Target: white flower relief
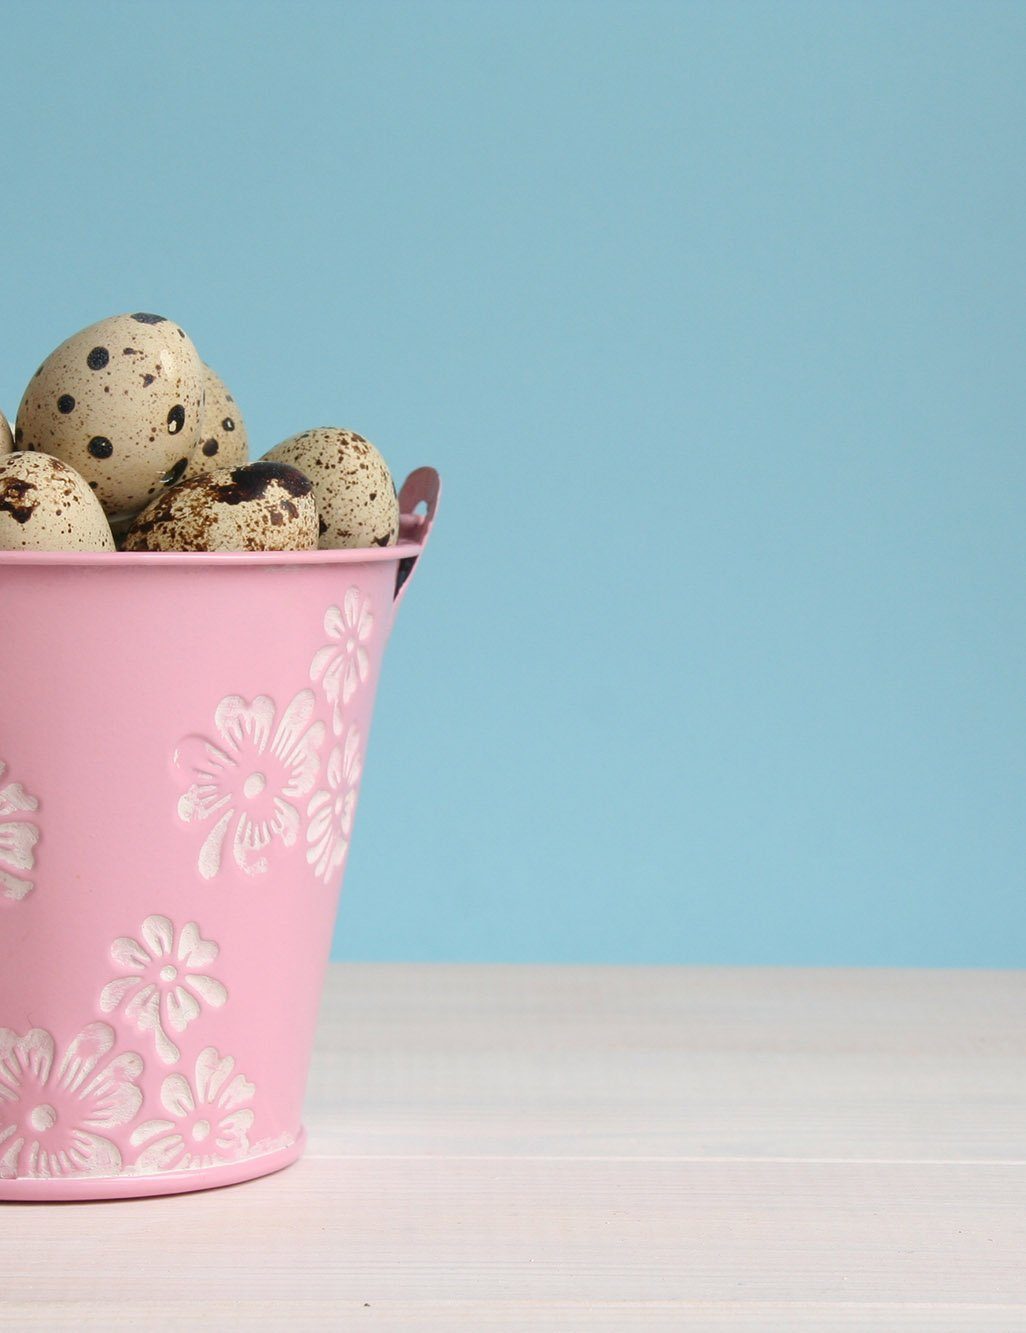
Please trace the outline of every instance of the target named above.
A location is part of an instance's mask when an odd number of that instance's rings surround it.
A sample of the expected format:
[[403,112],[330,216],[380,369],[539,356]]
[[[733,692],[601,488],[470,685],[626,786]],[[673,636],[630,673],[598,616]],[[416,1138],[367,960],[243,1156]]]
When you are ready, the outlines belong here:
[[142,1057],[130,1051],[104,1061],[116,1041],[113,1029],[104,1022],[89,1023],[67,1046],[54,1078],[55,1040],[49,1032],[35,1027],[22,1036],[7,1028],[0,1028],[0,1179],[78,1175],[117,1175],[122,1168],[121,1152],[105,1134],[133,1120],[142,1103],[142,1091],[135,1085],[144,1068]]
[[208,880],[220,871],[226,842],[237,866],[250,875],[265,873],[269,867],[265,849],[277,838],[286,848],[296,842],[301,821],[297,803],[312,791],[320,768],[319,750],[326,732],[324,722],[311,720],[315,704],[315,693],[308,688],[295,695],[276,724],[275,702],[264,694],[248,702],[238,695],[224,697],[215,711],[216,740],[195,736],[185,738],[174,753],[174,761],[190,784],[178,804],[178,815],[185,822],[213,822],[199,853],[199,870]]
[[354,726],[350,726],[343,745],[334,747],[328,759],[326,774],[329,790],[318,791],[310,801],[307,811],[309,822],[307,830],[307,861],[315,867],[315,874],[325,882],[330,882],[342,865],[348,849],[362,765],[359,730]]
[[310,677],[312,681],[321,681],[326,697],[333,706],[333,730],[339,736],[343,729],[343,708],[369,675],[369,653],[364,645],[371,636],[374,622],[369,599],[361,594],[358,588],[352,586],[345,594],[342,608],[331,606],[324,616],[324,630],[334,642],[319,649],[311,662]]
[[167,1029],[179,1035],[200,1013],[202,1004],[219,1009],[228,1000],[228,991],[220,981],[207,974],[206,968],[218,958],[219,945],[201,937],[197,923],[189,922],[180,931],[176,948],[173,922],[163,915],[150,915],[141,926],[142,943],[131,937],[118,937],[109,950],[114,961],[133,975],[113,979],[103,988],[99,1000],[101,1011],[110,1014],[123,1005],[124,1017],[142,1032],[152,1032],[157,1053],[165,1064],[174,1064],[181,1056]]
[[130,1136],[133,1147],[146,1145],[135,1162],[135,1171],[145,1173],[204,1168],[246,1157],[249,1149],[248,1132],[253,1124],[254,1112],[245,1105],[252,1100],[255,1088],[242,1074],[234,1074],[234,1059],[229,1056],[222,1057],[213,1046],[204,1049],[197,1057],[193,1084],[182,1074],[169,1074],[161,1085],[161,1102],[170,1119],[154,1119],[140,1124]]
[[[25,898],[33,889],[33,881],[24,874],[33,869],[35,857],[34,850],[40,835],[37,826],[22,816],[38,809],[38,800],[27,793],[20,784],[10,782],[0,786],[0,898],[18,901]],[[0,760],[0,781],[6,771],[6,765]]]

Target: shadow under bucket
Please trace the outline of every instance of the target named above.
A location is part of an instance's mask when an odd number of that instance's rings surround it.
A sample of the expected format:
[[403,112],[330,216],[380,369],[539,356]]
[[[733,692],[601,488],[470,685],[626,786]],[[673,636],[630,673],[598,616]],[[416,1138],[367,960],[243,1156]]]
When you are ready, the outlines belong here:
[[299,553],[159,554],[0,553],[0,1200],[100,1199],[171,1193],[233,1183],[277,1170],[301,1155],[301,1112],[316,1019],[363,768],[381,660],[399,603],[430,532],[440,489],[436,472],[422,467],[402,487],[400,540],[396,547]]

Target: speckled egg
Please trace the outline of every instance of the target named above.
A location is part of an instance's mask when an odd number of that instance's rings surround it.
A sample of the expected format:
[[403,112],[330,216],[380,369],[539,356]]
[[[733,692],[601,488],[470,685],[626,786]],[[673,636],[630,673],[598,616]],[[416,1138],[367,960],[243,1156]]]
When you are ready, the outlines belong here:
[[162,488],[182,478],[200,438],[203,366],[191,339],[174,322],[157,315],[138,313],[113,316],[73,335],[48,356],[27,388],[17,415],[16,440],[19,449],[51,453],[73,466],[90,484],[112,523],[137,514]]
[[395,486],[385,460],[373,444],[351,430],[336,428],[317,428],[292,437],[277,445],[266,456],[267,460],[290,464],[300,469],[313,482],[319,517],[319,546],[323,549],[353,548],[392,545],[397,541],[399,528],[399,508]]
[[0,457],[0,551],[111,551],[115,549],[111,530],[98,500],[83,478],[72,468],[57,458],[43,454],[18,451]]
[[204,366],[204,398],[199,445],[193,455],[185,475],[189,477],[203,474],[219,468],[232,468],[245,465],[248,460],[248,435],[242,415],[234,398],[221,378],[208,366]]
[[272,551],[317,549],[317,514],[312,484],[299,470],[280,463],[259,462],[232,469],[221,469],[184,480],[155,499],[138,517],[126,534],[123,549],[130,551]]

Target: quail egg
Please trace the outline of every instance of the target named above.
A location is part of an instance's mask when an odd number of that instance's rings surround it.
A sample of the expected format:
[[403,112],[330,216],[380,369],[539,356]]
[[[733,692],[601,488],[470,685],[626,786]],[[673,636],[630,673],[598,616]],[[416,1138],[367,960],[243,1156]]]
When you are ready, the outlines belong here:
[[110,317],[71,336],[46,358],[26,390],[16,418],[16,441],[20,449],[52,454],[74,467],[93,488],[108,517],[114,524],[138,513],[162,489],[183,477],[200,438],[203,368],[198,353],[186,333],[172,321],[149,313],[134,313]]
[[12,431],[8,421],[2,411],[0,411],[0,458],[14,450],[14,441]]
[[87,483],[74,469],[59,459],[45,454],[17,451],[0,456],[0,551],[111,551],[115,549],[111,530],[99,502]]
[[266,456],[266,460],[289,464],[300,469],[313,483],[319,515],[319,546],[323,549],[353,548],[392,545],[397,541],[399,529],[399,509],[396,489],[385,460],[373,444],[351,430],[336,428],[317,428],[292,437],[275,446]]
[[221,468],[240,467],[248,462],[248,436],[245,424],[237,403],[221,378],[208,366],[204,366],[204,399],[201,422],[200,441],[184,476],[189,477]]
[[298,470],[285,464],[263,461],[232,469],[220,469],[187,479],[161,494],[139,515],[126,534],[123,549],[130,551],[297,551],[317,549],[317,514],[311,482]]

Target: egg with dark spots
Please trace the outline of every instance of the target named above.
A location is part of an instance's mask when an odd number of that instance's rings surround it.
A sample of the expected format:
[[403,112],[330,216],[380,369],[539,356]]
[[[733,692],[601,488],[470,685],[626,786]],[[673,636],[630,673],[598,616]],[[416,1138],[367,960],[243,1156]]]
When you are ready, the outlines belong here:
[[186,478],[160,495],[137,517],[123,538],[124,551],[183,551],[206,552],[247,551],[305,551],[317,549],[318,516],[311,482],[298,469],[281,463],[259,462],[235,468],[226,468]]
[[0,412],[0,457],[14,451],[14,436],[10,425],[3,412]]
[[247,463],[249,456],[247,429],[239,407],[223,380],[208,366],[204,366],[204,396],[200,441],[190,460],[186,476],[194,476],[220,468],[240,467]]
[[111,522],[119,526],[136,515],[151,498],[152,490],[180,459],[190,460],[200,441],[203,366],[195,347],[173,322],[156,315],[137,313],[110,317],[73,335],[51,353],[27,388],[17,415],[19,448],[51,454],[74,467],[90,485]]
[[399,509],[395,486],[386,462],[375,446],[354,431],[338,428],[317,428],[292,437],[273,448],[266,456],[266,460],[289,464],[301,470],[313,483],[321,527],[319,545],[322,550],[394,545],[399,537]]
[[111,530],[101,506],[86,481],[71,467],[55,457],[37,452],[16,451],[0,456],[0,551],[114,551],[115,545]]

